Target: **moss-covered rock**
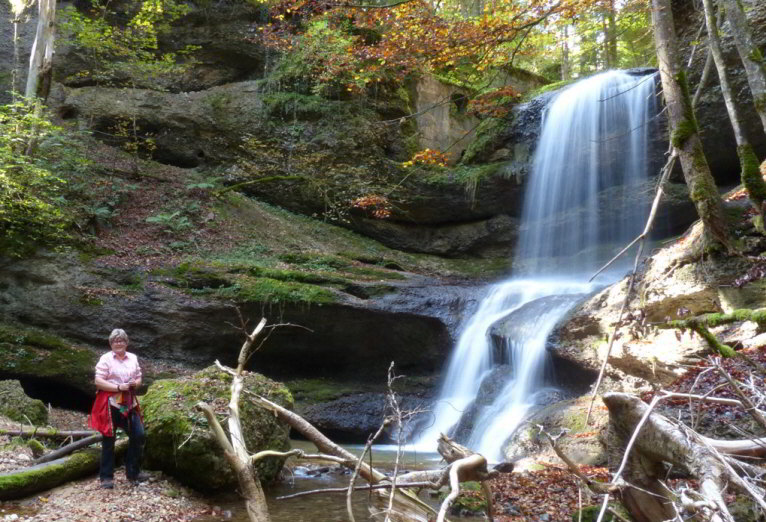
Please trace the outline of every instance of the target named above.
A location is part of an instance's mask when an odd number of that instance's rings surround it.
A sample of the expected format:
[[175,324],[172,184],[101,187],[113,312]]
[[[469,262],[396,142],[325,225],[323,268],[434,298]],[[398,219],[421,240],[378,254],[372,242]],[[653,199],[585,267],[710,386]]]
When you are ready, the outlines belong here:
[[15,380],[2,380],[0,383],[0,414],[19,422],[26,423],[30,422],[35,425],[43,425],[47,423],[48,416],[48,412],[43,402],[29,397],[25,393],[19,381]]
[[93,372],[98,356],[90,350],[75,346],[60,337],[38,329],[0,321],[0,374],[17,377],[45,378],[60,384],[65,384],[89,394],[94,391],[93,380]]
[[[237,480],[213,436],[203,415],[195,406],[199,401],[206,401],[217,413],[225,415],[230,395],[231,376],[212,366],[189,377],[155,382],[143,398],[142,403],[147,431],[146,459],[150,468],[160,469],[188,485],[202,491],[214,491],[237,486]],[[252,452],[269,449],[286,450],[289,446],[288,438],[289,428],[280,422],[270,413],[253,405],[244,393],[240,405],[242,428],[247,448]],[[247,373],[243,389],[266,397],[291,409],[294,401],[289,391],[281,384],[255,373]],[[256,467],[261,481],[269,482],[275,479],[283,464],[282,460],[266,459]]]

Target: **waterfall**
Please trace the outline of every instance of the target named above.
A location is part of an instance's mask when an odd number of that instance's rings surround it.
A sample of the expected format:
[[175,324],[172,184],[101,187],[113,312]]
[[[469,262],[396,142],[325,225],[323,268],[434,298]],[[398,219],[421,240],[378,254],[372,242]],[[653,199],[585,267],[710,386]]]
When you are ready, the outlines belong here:
[[[546,339],[556,324],[582,296],[622,275],[619,267],[600,277],[597,287],[586,280],[621,247],[641,232],[649,207],[638,192],[646,188],[650,124],[657,111],[654,76],[635,76],[619,71],[610,71],[579,81],[554,98],[543,115],[542,129],[525,194],[520,236],[514,259],[514,275],[507,281],[490,286],[476,313],[466,322],[450,358],[447,373],[433,413],[433,423],[423,431],[415,447],[432,449],[440,432],[448,433],[470,412],[472,430],[464,442],[490,459],[502,460],[502,445],[535,406],[536,394],[546,386]],[[483,382],[501,362],[508,369],[505,382],[490,404],[479,406],[476,398]],[[502,350],[497,350],[489,330],[504,320],[511,323],[510,333],[503,340]]]

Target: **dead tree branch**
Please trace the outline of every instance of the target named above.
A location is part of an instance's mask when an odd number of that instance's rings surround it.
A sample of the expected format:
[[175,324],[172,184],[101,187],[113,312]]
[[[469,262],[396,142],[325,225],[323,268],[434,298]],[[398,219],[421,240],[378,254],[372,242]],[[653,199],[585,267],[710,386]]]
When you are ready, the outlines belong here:
[[237,476],[242,496],[245,498],[246,509],[250,522],[269,522],[270,518],[264,494],[259,481],[255,475],[242,433],[239,410],[239,401],[243,386],[243,378],[242,374],[246,363],[250,356],[253,345],[266,324],[266,319],[262,318],[251,334],[246,334],[246,339],[239,353],[237,369],[234,373],[231,386],[231,398],[228,406],[229,410],[228,425],[230,440],[226,435],[210,406],[203,402],[199,402],[197,406],[205,415],[211,430],[216,440],[222,449],[227,460]]
[[70,454],[77,450],[99,442],[104,438],[99,432],[98,434],[73,442],[40,457],[33,461],[33,464],[38,464],[52,461]]
[[696,507],[707,510],[706,515],[711,520],[727,522],[733,520],[723,499],[723,494],[728,486],[754,497],[757,503],[765,507],[762,490],[740,478],[716,446],[722,441],[713,441],[671,421],[650,409],[665,396],[657,396],[650,406],[634,396],[621,393],[608,393],[602,397],[610,413],[610,435],[614,442],[611,449],[622,456],[622,463],[612,484],[624,473],[626,482],[634,487],[623,489],[622,499],[635,519],[641,522],[676,518],[677,514],[673,502],[662,482],[666,475],[664,463],[669,463],[677,469],[685,470],[698,479],[700,484],[699,493],[708,504],[701,503]]

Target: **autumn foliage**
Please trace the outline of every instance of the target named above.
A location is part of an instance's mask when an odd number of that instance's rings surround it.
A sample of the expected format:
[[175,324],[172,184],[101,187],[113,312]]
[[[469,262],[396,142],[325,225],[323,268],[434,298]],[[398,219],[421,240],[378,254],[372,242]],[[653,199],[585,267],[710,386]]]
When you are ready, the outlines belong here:
[[362,210],[373,218],[380,219],[385,219],[391,216],[391,205],[388,199],[384,196],[373,194],[369,194],[352,200],[352,206],[353,208]]
[[506,116],[509,110],[509,104],[519,98],[522,95],[509,85],[478,96],[470,100],[467,107],[468,112],[476,115],[480,117],[491,117],[500,118]]
[[[573,0],[553,3],[536,0],[526,3],[500,0],[487,5],[481,16],[465,17],[457,10],[442,6],[438,9],[425,0],[412,0],[385,7],[378,5],[310,0],[282,0],[271,7],[269,24],[259,27],[258,39],[268,47],[286,53],[297,52],[301,49],[317,48],[313,59],[315,81],[321,82],[342,82],[346,91],[361,92],[370,84],[393,80],[400,80],[412,74],[433,71],[446,73],[463,68],[469,77],[493,67],[509,65],[511,58],[529,30],[547,20],[550,15],[572,6]],[[321,24],[322,30],[316,31],[317,24]],[[312,38],[321,44],[315,46]]]
[[427,148],[414,154],[411,160],[403,163],[403,166],[408,167],[416,165],[447,167],[448,157],[443,153],[434,149]]

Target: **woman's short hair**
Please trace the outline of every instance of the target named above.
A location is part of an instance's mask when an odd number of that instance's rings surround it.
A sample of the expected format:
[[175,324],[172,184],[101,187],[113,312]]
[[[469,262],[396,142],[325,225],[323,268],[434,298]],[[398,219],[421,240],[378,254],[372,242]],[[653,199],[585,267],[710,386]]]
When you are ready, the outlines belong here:
[[130,342],[128,336],[124,330],[122,329],[114,329],[111,333],[109,337],[109,341],[110,345],[116,340],[118,339],[122,339],[126,341],[126,342]]

